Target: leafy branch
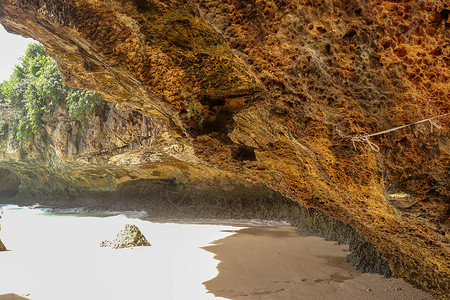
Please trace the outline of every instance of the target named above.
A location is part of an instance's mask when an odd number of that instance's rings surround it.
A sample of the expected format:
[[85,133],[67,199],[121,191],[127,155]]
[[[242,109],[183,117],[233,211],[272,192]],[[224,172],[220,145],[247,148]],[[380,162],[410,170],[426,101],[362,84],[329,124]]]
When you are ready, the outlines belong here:
[[98,94],[93,92],[81,90],[69,87],[63,82],[56,61],[47,55],[42,44],[38,43],[31,43],[28,47],[24,56],[18,65],[16,65],[9,79],[0,84],[0,104],[4,103],[17,111],[13,123],[15,123],[16,137],[20,144],[26,139],[31,140],[36,133],[42,128],[43,121],[43,117],[55,110],[56,106],[66,105],[68,109],[69,115],[78,121],[83,121],[91,110],[100,105],[103,101],[102,97]]

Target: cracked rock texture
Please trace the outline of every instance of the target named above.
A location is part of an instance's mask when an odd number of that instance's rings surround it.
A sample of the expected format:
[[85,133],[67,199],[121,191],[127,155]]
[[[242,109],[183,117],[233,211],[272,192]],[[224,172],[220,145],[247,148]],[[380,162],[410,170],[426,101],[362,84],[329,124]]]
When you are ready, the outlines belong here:
[[[159,148],[150,156],[110,154],[107,158],[112,165],[134,163],[143,167],[147,160],[154,160],[172,150],[178,153],[176,165],[194,165],[203,170],[213,166],[255,182],[262,182],[303,205],[321,210],[353,227],[377,248],[379,254],[386,259],[394,273],[439,298],[447,299],[449,294],[450,261],[448,244],[450,183],[450,120],[448,116],[435,120],[442,129],[430,131],[430,124],[423,123],[371,138],[380,148],[380,152],[372,152],[365,143],[358,143],[354,150],[350,138],[358,134],[377,132],[450,112],[450,7],[445,0],[397,1],[257,0],[9,0],[0,2],[0,22],[11,32],[35,38],[43,43],[51,56],[57,60],[65,81],[72,86],[98,91],[109,101],[122,103],[163,126],[155,141],[174,141],[170,146]],[[114,123],[109,127],[110,143],[120,148],[121,141]],[[152,134],[141,130],[128,140],[138,143],[148,141]],[[60,157],[75,152],[77,147],[58,147]],[[93,137],[92,144],[83,144],[84,149],[108,149],[108,145],[97,145]],[[103,177],[83,184],[109,186]],[[42,176],[57,174],[58,167],[43,171]],[[21,173],[26,174],[27,165],[16,162]],[[61,130],[61,139],[75,135]],[[95,155],[85,159],[95,167]],[[206,176],[207,171],[196,173],[198,177]],[[151,173],[144,167],[144,177]],[[83,145],[75,140],[71,145]]]

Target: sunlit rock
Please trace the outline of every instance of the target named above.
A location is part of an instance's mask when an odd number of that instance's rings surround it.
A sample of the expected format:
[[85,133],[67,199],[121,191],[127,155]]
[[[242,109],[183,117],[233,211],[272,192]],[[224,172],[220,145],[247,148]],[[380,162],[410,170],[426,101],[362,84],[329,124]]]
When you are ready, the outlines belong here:
[[124,229],[118,233],[117,237],[112,241],[102,241],[99,247],[111,247],[115,249],[125,248],[129,248],[141,246],[152,246],[136,225],[126,224]]

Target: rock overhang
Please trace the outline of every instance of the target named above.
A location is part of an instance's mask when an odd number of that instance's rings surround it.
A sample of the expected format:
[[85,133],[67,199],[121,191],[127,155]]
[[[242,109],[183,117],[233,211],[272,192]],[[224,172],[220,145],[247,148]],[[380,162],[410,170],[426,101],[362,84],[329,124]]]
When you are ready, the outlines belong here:
[[[395,273],[438,295],[445,295],[449,285],[445,281],[449,271],[445,220],[448,195],[448,151],[443,151],[449,132],[427,133],[422,127],[383,138],[380,153],[354,152],[349,140],[353,133],[385,129],[449,110],[446,61],[449,46],[445,43],[448,20],[444,1],[425,1],[419,6],[409,2],[394,3],[389,2],[283,1],[108,1],[40,1],[26,2],[18,0],[0,4],[0,21],[13,31],[42,40],[51,55],[57,59],[66,81],[73,85],[102,92],[107,100],[125,103],[147,115],[156,115],[167,123],[171,136],[191,146],[199,160],[254,181],[263,182],[300,203],[323,210],[353,226],[370,241],[389,262]],[[391,206],[383,194],[392,187],[413,196],[415,205],[400,209]],[[441,123],[448,129],[448,118]]]

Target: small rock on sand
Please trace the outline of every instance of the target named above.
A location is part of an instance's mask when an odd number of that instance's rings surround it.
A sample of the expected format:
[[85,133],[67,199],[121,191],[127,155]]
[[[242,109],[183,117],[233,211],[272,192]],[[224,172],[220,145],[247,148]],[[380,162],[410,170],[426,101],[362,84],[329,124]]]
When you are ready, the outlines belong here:
[[124,248],[128,248],[140,246],[151,246],[151,245],[136,225],[126,224],[124,229],[118,233],[117,237],[112,241],[108,241],[106,240],[101,242],[100,247],[111,247],[115,249]]
[[6,251],[7,250],[5,246],[0,239],[0,251]]

